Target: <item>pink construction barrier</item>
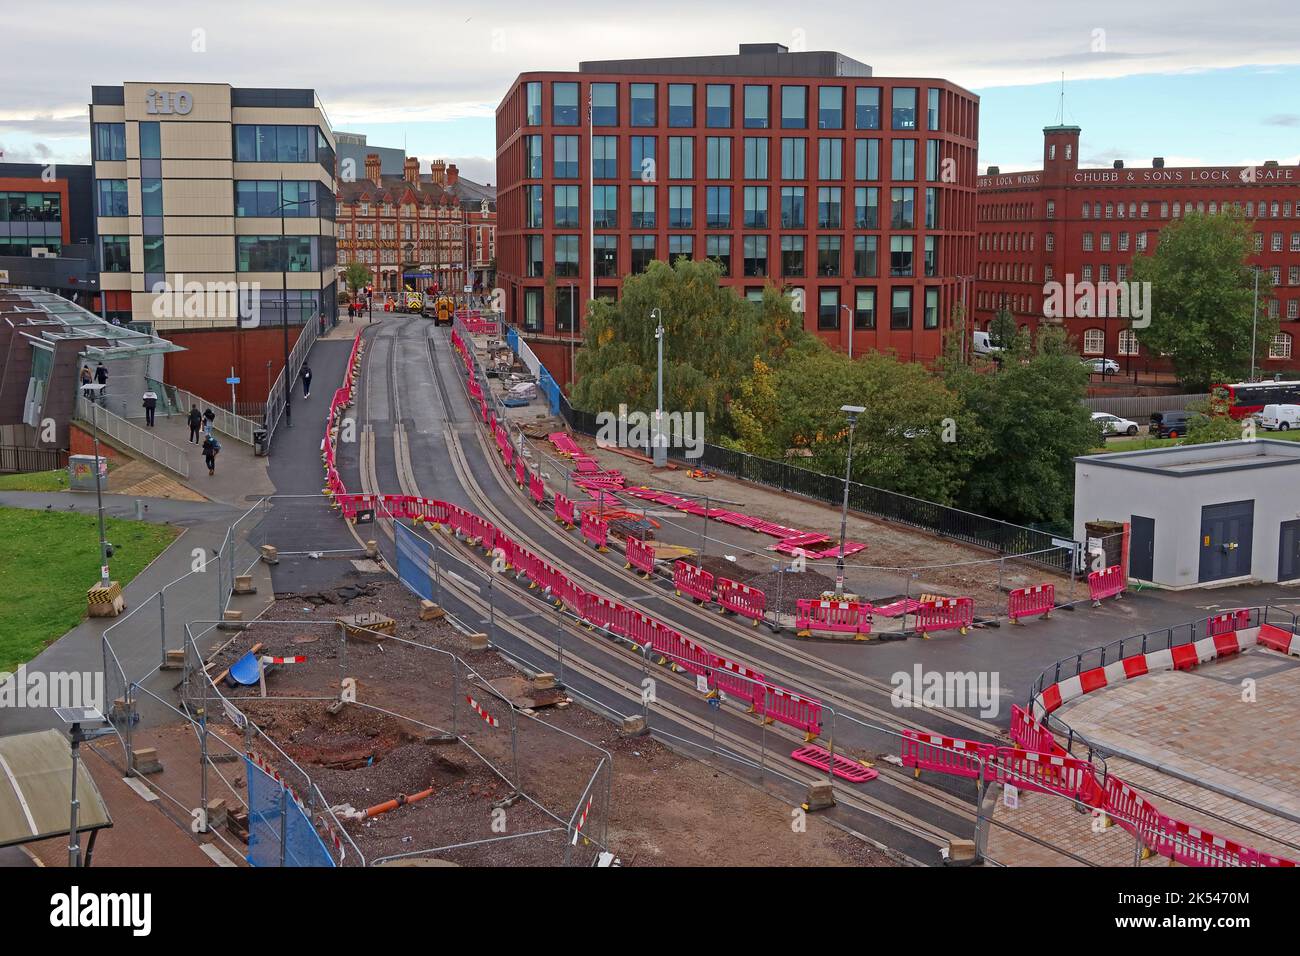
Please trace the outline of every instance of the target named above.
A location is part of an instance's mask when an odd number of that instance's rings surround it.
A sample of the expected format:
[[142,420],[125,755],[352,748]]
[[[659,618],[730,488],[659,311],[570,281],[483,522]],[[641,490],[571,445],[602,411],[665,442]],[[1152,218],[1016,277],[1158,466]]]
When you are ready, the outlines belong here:
[[900,755],[903,766],[913,768],[918,776],[922,770],[935,771],[976,779],[980,777],[980,759],[985,760],[984,779],[992,779],[994,771],[989,762],[996,754],[996,745],[962,739],[939,736],[905,729],[902,733]]
[[679,596],[684,593],[698,600],[706,603],[712,600],[714,579],[713,574],[701,568],[679,561],[675,563],[674,576],[674,584],[676,592]]
[[513,446],[507,443],[502,450],[502,458],[507,468],[511,467],[514,463],[515,456]]
[[1005,747],[997,748],[996,780],[1026,790],[1036,790],[1059,794],[1093,807],[1101,807],[1104,797],[1091,762],[1066,755],[1042,753]]
[[584,511],[581,516],[581,535],[597,550],[603,551],[607,549],[608,531],[608,523],[599,519],[594,511]]
[[751,619],[756,625],[764,614],[766,598],[763,591],[738,582],[719,577],[716,581],[717,591],[717,602],[724,611],[732,612]]
[[767,681],[763,674],[744,665],[719,657],[715,657],[712,669],[708,676],[709,688],[720,690],[734,698],[749,702],[749,712],[757,712],[765,700]]
[[643,613],[630,608],[625,616],[626,622],[626,637],[639,647],[654,647],[654,641],[657,622]]
[[1207,635],[1212,636],[1224,635],[1249,626],[1250,613],[1248,609],[1239,609],[1215,615],[1207,619]]
[[626,632],[624,617],[625,609],[616,601],[591,593],[587,593],[583,595],[582,617],[593,626],[603,628],[613,633],[622,634]]
[[561,432],[549,434],[548,439],[561,455],[570,456],[581,454],[581,450],[572,437],[565,433]]
[[523,456],[518,456],[515,460],[514,467],[516,483],[522,487],[526,485],[528,473]]
[[862,635],[868,635],[871,630],[873,609],[871,605],[858,602],[800,599],[796,603],[796,632],[802,636],[809,636],[815,630]]
[[810,742],[821,734],[821,703],[777,687],[765,686],[764,691],[764,700],[759,711],[766,723],[778,721],[803,731],[805,735],[805,741]]
[[558,573],[557,577],[552,586],[552,596],[555,601],[581,617],[586,597],[586,591],[562,573]]
[[957,629],[964,636],[973,622],[973,599],[968,597],[957,598],[941,598],[930,601],[922,601],[916,611],[916,631],[924,637],[935,631],[950,629]]
[[655,552],[652,546],[630,535],[626,539],[626,548],[625,552],[627,568],[640,571],[647,575],[653,574],[655,569]]
[[1049,583],[1035,586],[1015,589],[1010,591],[1008,599],[1008,616],[1012,623],[1018,623],[1020,619],[1040,615],[1047,619],[1055,605],[1054,594],[1054,585]]
[[543,482],[537,474],[530,474],[528,478],[528,490],[531,497],[535,504],[539,505],[543,504],[545,496],[545,487]]
[[1045,727],[1036,721],[1028,711],[1013,703],[1010,724],[1010,737],[1020,748],[1046,753],[1066,753],[1056,744],[1054,735]]
[[[844,556],[847,557],[862,551],[866,548],[865,544],[857,542],[846,541],[844,548]],[[812,556],[818,559],[838,558],[840,555],[840,550],[838,544],[834,547],[816,553]]]
[[575,512],[574,503],[564,495],[557,493],[554,498],[554,514],[556,520],[571,528],[575,523]]
[[1101,601],[1107,597],[1118,596],[1125,590],[1126,580],[1124,572],[1121,566],[1116,565],[1101,571],[1091,572],[1088,576],[1090,596],[1094,606],[1099,606]]

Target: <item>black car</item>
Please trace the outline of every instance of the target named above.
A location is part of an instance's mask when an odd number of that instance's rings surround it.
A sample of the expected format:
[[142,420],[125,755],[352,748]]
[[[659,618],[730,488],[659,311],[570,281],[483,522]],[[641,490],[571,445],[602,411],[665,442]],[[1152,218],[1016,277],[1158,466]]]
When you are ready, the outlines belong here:
[[1186,436],[1189,423],[1193,418],[1202,417],[1197,413],[1186,410],[1167,410],[1169,411],[1151,413],[1149,431],[1153,437],[1166,438],[1176,438]]

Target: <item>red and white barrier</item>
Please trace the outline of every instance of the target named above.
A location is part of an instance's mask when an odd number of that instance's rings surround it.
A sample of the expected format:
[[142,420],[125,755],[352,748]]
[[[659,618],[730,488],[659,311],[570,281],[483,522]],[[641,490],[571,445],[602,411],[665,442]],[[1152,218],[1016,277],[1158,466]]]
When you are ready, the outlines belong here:
[[1094,607],[1100,606],[1102,600],[1109,597],[1119,597],[1126,588],[1126,579],[1122,566],[1116,565],[1101,571],[1091,572],[1088,576],[1088,580],[1090,595]]
[[1259,628],[1258,643],[1272,649],[1291,656],[1300,655],[1300,634],[1293,633],[1271,624],[1264,624]]
[[499,727],[499,723],[498,719],[492,716],[471,696],[467,695],[466,699],[472,710],[476,713],[490,726],[494,728]]
[[626,568],[637,570],[648,576],[653,574],[655,569],[655,552],[652,546],[630,535],[625,539],[626,549],[625,547]]
[[517,456],[514,463],[515,481],[521,488],[526,487],[528,478],[528,472],[523,456]]
[[713,667],[708,676],[709,688],[720,690],[731,697],[749,702],[749,713],[757,712],[765,700],[767,681],[762,673],[746,666],[720,657],[715,657]]
[[973,599],[968,597],[940,598],[930,601],[922,601],[915,613],[916,620],[915,629],[924,638],[933,632],[948,629],[958,629],[960,634],[965,635],[973,622]]
[[528,489],[530,496],[536,505],[540,506],[544,503],[545,493],[545,487],[543,482],[539,475],[534,473],[529,475],[528,480]]
[[714,575],[700,567],[681,561],[677,561],[674,568],[674,587],[679,597],[684,593],[699,601],[707,603],[713,599]]
[[760,712],[766,724],[777,720],[804,732],[806,742],[810,742],[820,736],[821,705],[818,701],[792,693],[781,688],[766,686],[764,691],[763,703]]
[[1055,605],[1054,585],[1049,583],[1035,586],[1015,589],[1010,592],[1008,598],[1008,616],[1012,624],[1018,624],[1024,618],[1040,615],[1048,619]]
[[854,634],[859,640],[870,634],[873,618],[873,607],[869,604],[846,601],[812,600],[799,599],[796,603],[796,634],[807,638],[814,631],[823,631]]
[[584,511],[581,516],[581,535],[597,550],[603,552],[607,550],[608,532],[608,523],[598,518],[594,511]]
[[936,771],[976,779],[981,775],[980,759],[984,761],[984,779],[991,779],[994,770],[988,764],[997,751],[996,745],[956,738],[945,737],[909,730],[903,730],[900,745],[900,755],[903,766],[913,768],[918,778],[921,770]]
[[731,612],[751,619],[755,627],[765,612],[766,597],[762,590],[724,578],[718,578],[716,582],[718,603],[724,612]]
[[572,528],[575,523],[575,507],[573,501],[562,494],[556,493],[554,500],[554,512],[555,520],[563,524],[568,528]]
[[296,664],[307,662],[307,657],[303,656],[293,656],[287,657],[264,655],[261,658],[261,664],[266,665]]

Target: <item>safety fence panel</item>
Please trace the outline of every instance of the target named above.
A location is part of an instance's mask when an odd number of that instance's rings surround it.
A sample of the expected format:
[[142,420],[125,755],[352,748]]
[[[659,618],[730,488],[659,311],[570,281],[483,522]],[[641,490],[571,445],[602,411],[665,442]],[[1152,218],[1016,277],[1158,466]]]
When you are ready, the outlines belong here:
[[581,534],[595,549],[603,551],[607,548],[608,534],[608,522],[599,519],[593,511],[583,511],[581,518]]
[[796,728],[804,732],[806,742],[810,742],[821,734],[821,706],[820,702],[790,692],[781,688],[766,686],[764,690],[764,698],[760,713],[767,724],[777,721]]
[[814,631],[822,631],[863,635],[870,634],[873,618],[873,606],[859,602],[799,599],[796,603],[796,632],[802,636],[808,636]]
[[570,529],[575,525],[575,507],[573,501],[562,494],[557,493],[554,498],[554,511],[555,519]]
[[1126,584],[1125,575],[1122,566],[1110,566],[1104,570],[1091,572],[1088,576],[1088,582],[1091,601],[1098,606],[1104,598],[1120,595],[1125,590]]
[[630,535],[625,540],[626,548],[625,555],[627,568],[640,571],[647,575],[653,574],[655,567],[655,552],[652,546]]
[[674,586],[678,596],[684,593],[695,599],[707,603],[713,599],[714,575],[700,567],[695,566],[679,560],[674,566]]
[[983,762],[985,779],[991,778],[993,772],[988,763],[996,753],[997,746],[963,739],[938,736],[910,730],[903,730],[900,745],[900,757],[904,767],[914,769],[919,776],[921,770],[934,771],[979,780]]
[[1008,617],[1012,623],[1017,623],[1023,618],[1036,616],[1041,614],[1045,619],[1049,617],[1055,605],[1054,584],[1044,584],[1035,586],[1013,589],[1008,595]]
[[762,590],[724,578],[718,578],[716,582],[717,590],[717,602],[724,611],[731,612],[750,619],[756,625],[765,612],[766,596]]
[[948,629],[957,629],[964,636],[973,622],[973,599],[968,597],[958,598],[941,598],[929,601],[922,601],[916,612],[916,631],[924,636],[936,631]]
[[298,801],[283,783],[272,777],[251,760],[245,757],[249,829],[247,862],[254,867],[335,867],[335,861]]

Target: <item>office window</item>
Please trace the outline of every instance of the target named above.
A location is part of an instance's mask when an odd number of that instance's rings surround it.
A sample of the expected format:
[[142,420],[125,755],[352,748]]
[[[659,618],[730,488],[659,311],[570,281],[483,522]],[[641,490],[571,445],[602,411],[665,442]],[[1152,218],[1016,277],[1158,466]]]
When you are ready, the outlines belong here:
[[542,100],[542,82],[528,82],[526,86],[526,125],[533,126],[543,125]]
[[910,181],[915,179],[915,157],[916,141],[908,139],[894,139],[892,143],[892,155],[891,178],[896,181]]
[[693,151],[694,137],[668,137],[669,161],[669,179],[693,179]]
[[1102,329],[1093,328],[1085,330],[1083,338],[1083,354],[1100,355],[1104,353],[1105,349],[1105,335]]
[[818,263],[817,274],[821,277],[838,277],[841,273],[842,244],[840,236],[819,236],[817,240],[818,244]]
[[744,141],[744,179],[768,179],[768,156],[769,140],[765,138],[746,137]]
[[526,226],[536,228],[543,227],[543,187],[539,185],[531,185],[525,187],[527,202],[527,215]]
[[163,216],[162,180],[158,178],[142,178],[140,182],[142,205],[142,215],[147,216]]
[[[1082,251],[1093,251],[1094,247],[1094,235],[1090,232],[1086,232],[1082,234]],[[1051,251],[1051,245],[1049,245],[1047,250]]]
[[837,180],[843,178],[842,164],[843,158],[843,140],[838,138],[823,138],[818,141],[818,175],[821,180]]
[[309,135],[313,129],[303,126],[237,125],[233,127],[235,143],[235,160],[250,162],[306,162],[312,159],[312,147],[316,141]]
[[880,139],[859,139],[855,141],[855,179],[873,181],[879,179]]
[[617,178],[617,148],[618,138],[614,136],[593,136],[592,141],[593,167],[593,177],[598,179]]
[[693,84],[670,84],[668,86],[668,126],[677,128],[694,126],[694,98],[695,88]]
[[592,110],[592,125],[597,126],[618,126],[618,83],[592,83],[591,88]]
[[575,235],[556,235],[554,239],[554,251],[555,275],[559,277],[571,277],[579,275],[579,237]]
[[[1055,204],[1054,200],[1047,200],[1045,206],[1045,215],[1047,219],[1054,219],[1055,215]],[[1110,204],[1107,204],[1106,213],[1106,218],[1111,218],[1110,213]]]
[[523,326],[525,331],[538,332],[543,331],[543,321],[544,289],[524,289],[524,319]]
[[807,86],[781,86],[781,128],[807,128]]
[[631,271],[635,274],[643,273],[655,256],[655,235],[634,235],[630,238],[631,252]]
[[[98,216],[128,216],[127,184],[126,180],[97,180],[98,207]],[[0,218],[8,219],[8,204],[4,203],[4,209],[0,211]]]
[[656,156],[656,138],[652,136],[631,136],[630,141],[630,174],[632,178],[650,183],[657,181]]
[[580,318],[578,303],[578,297],[575,287],[571,285],[556,286],[554,295],[555,311],[555,331],[560,332],[579,332]]
[[899,287],[891,289],[891,304],[890,327],[894,330],[906,330],[912,328],[912,290],[908,287]]
[[524,137],[525,178],[543,178],[543,137],[539,135],[529,135]]
[[631,186],[631,228],[654,228],[656,224],[655,217],[656,186]]
[[806,178],[806,139],[786,137],[781,140],[782,157],[781,178],[789,180]]
[[730,128],[732,124],[732,105],[733,87],[728,84],[708,84],[706,88],[706,126],[710,128]]
[[894,88],[891,95],[892,126],[893,130],[916,130],[917,89],[913,88]]
[[130,263],[130,245],[129,236],[119,235],[105,235],[100,237],[101,267],[104,272],[127,273],[131,272]]
[[915,229],[914,201],[915,189],[910,187],[892,187],[891,192],[891,229]]
[[693,235],[670,234],[668,238],[668,257],[670,262],[680,257],[693,258]]
[[710,179],[731,179],[731,137],[708,137],[706,141],[706,176]]
[[930,182],[934,182],[938,180],[939,176],[940,158],[940,141],[936,140],[926,140],[926,180]]
[[715,261],[721,266],[723,275],[728,277],[731,273],[731,237],[727,235],[707,235],[706,240],[706,257]]
[[618,187],[611,185],[597,185],[592,188],[594,224],[596,228],[603,228],[614,229],[618,227],[617,199]]
[[856,288],[855,293],[855,300],[853,320],[855,330],[871,330],[875,328],[876,318],[875,314],[876,310],[876,290],[872,288]]
[[138,129],[140,144],[140,159],[161,159],[160,128],[159,121],[143,121],[138,124]]
[[707,219],[706,224],[709,228],[731,228],[731,186],[708,186],[706,190]]
[[781,275],[788,277],[802,277],[805,273],[805,240],[803,236],[781,236]]
[[652,83],[630,83],[631,111],[630,125],[634,127],[652,127],[656,125],[656,86]]
[[903,236],[890,236],[890,276],[895,277],[907,277],[913,275],[913,257],[914,237],[909,235]]
[[856,87],[855,92],[855,129],[880,130],[881,89],[874,87]]
[[578,137],[573,135],[558,135],[553,137],[553,174],[555,178],[577,178],[579,173],[578,142]]
[[669,228],[691,228],[693,224],[693,187],[687,186],[670,186],[668,190],[669,208]]
[[768,128],[770,117],[770,87],[761,85],[746,85],[743,92],[744,100],[744,128]]
[[595,268],[595,277],[618,277],[617,258],[617,245],[618,237],[614,235],[595,235],[594,240]]
[[781,187],[781,228],[802,228],[806,225],[805,202],[805,187]]
[[539,278],[545,276],[544,248],[543,237],[539,235],[528,235],[524,237],[525,243],[526,273],[528,277]]
[[820,129],[843,129],[844,123],[844,87],[824,86],[819,88],[818,95],[818,125]]
[[878,200],[879,191],[877,187],[856,187],[854,191],[855,198],[854,225],[855,229],[879,229]]
[[842,191],[840,187],[818,187],[818,228],[841,228],[842,220]]
[[840,327],[839,291],[835,287],[819,289],[818,297],[817,328],[821,331],[837,331]]
[[1108,232],[1104,232],[1100,234],[1100,251],[1107,252],[1111,251],[1111,234]]
[[575,185],[555,185],[554,190],[554,226],[558,228],[575,228],[579,226],[579,187]]
[[933,131],[937,131],[941,128],[940,125],[939,105],[940,101],[940,90],[935,88],[931,88],[927,90],[927,129]]
[[579,84],[575,82],[554,82],[552,86],[552,125],[559,126],[577,126],[579,115],[578,101],[579,93]]
[[928,229],[935,229],[939,228],[939,212],[938,208],[939,200],[939,190],[934,187],[927,187],[925,191],[925,221],[924,226]]
[[94,156],[95,160],[112,161],[121,161],[126,159],[125,133],[125,123],[94,123]]
[[316,216],[318,212],[313,196],[315,184],[305,181],[235,181],[235,213],[241,217],[277,217],[282,214],[287,218]]
[[923,269],[925,277],[936,277],[938,273],[938,236],[925,236],[924,240],[923,253]]
[[768,275],[768,240],[766,236],[748,236],[743,236],[743,261],[744,275],[748,277],[764,276]]
[[931,286],[925,289],[923,324],[923,328],[928,329],[938,328],[939,322],[939,288]]
[[768,192],[767,187],[747,187],[743,190],[744,212],[743,225],[747,228],[768,228]]

